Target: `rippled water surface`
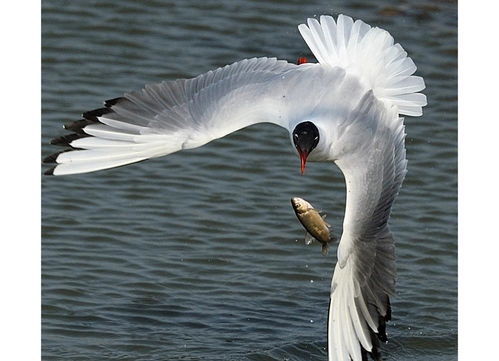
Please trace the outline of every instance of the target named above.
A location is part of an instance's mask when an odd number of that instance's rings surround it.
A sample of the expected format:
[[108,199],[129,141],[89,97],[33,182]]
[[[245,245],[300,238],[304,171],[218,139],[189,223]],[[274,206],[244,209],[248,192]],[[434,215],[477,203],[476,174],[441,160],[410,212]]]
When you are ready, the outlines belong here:
[[[285,130],[266,124],[245,129],[201,148],[113,170],[77,176],[43,178],[42,283],[42,355],[45,360],[326,360],[326,314],[336,249],[324,258],[318,246],[304,246],[302,230],[289,205],[290,196],[301,196],[327,211],[335,229],[340,233],[344,209],[344,180],[333,164],[309,163],[306,176],[299,176],[298,163]],[[42,143],[43,157],[58,149],[47,145],[51,137],[63,134],[62,122],[79,119],[81,112],[99,107],[102,101],[141,87],[146,83],[191,76],[247,57],[272,56],[293,61],[299,56],[310,56],[295,26],[310,16],[341,12],[389,30],[413,58],[426,81],[428,102],[423,118],[406,118],[408,175],[393,210],[391,225],[397,241],[398,284],[389,331],[390,342],[383,347],[385,360],[454,360],[457,352],[457,88],[457,5],[452,1],[403,1],[394,6],[392,1],[228,1],[125,1],[42,1],[42,35],[43,96]]]

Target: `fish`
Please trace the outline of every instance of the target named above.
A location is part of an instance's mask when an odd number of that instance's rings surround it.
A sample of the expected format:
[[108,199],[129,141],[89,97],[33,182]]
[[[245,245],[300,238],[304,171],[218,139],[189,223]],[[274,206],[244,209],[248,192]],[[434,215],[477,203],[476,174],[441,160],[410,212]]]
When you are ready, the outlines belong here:
[[315,238],[322,246],[321,251],[323,255],[327,255],[329,248],[329,244],[333,239],[330,231],[331,225],[325,221],[326,215],[325,213],[317,210],[307,201],[298,197],[292,197],[291,202],[292,206],[298,219],[305,229],[306,231],[305,238],[305,242],[308,246]]

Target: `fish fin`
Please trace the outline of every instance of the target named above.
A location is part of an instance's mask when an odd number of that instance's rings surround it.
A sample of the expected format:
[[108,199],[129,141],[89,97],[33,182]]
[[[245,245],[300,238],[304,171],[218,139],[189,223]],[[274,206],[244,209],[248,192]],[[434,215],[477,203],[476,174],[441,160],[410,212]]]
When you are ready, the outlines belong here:
[[305,237],[305,243],[306,245],[310,245],[315,239],[310,233],[306,232]]
[[322,255],[326,256],[328,254],[329,248],[329,244],[327,243],[326,243],[322,244],[322,246],[321,251]]
[[327,215],[325,213],[323,214],[318,213],[320,214],[322,219],[323,219],[325,225],[329,228],[331,228],[331,225],[325,221],[325,219]]

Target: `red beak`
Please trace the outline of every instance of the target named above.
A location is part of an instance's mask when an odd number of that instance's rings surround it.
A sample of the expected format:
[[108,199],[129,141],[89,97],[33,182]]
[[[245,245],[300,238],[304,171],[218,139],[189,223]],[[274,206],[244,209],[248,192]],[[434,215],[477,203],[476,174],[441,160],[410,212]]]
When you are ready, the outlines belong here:
[[304,151],[299,150],[299,155],[301,164],[300,167],[301,174],[303,175],[304,173],[306,162],[308,155],[308,153]]

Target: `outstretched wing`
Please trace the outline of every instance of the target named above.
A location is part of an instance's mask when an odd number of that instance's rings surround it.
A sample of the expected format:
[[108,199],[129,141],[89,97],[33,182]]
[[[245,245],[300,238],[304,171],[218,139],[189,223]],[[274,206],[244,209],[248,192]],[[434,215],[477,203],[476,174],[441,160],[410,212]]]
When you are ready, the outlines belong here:
[[388,108],[371,94],[366,95],[360,104],[356,115],[348,125],[343,137],[337,141],[351,144],[357,150],[335,161],[345,176],[347,195],[343,232],[338,249],[338,261],[335,268],[332,284],[328,326],[329,360],[334,361],[360,361],[366,359],[364,353],[369,352],[375,360],[380,359],[379,344],[387,340],[385,324],[391,317],[389,297],[394,293],[396,272],[395,267],[394,241],[388,225],[391,208],[405,176],[407,163],[404,142],[405,136],[403,119],[399,118],[396,107]]
[[69,150],[62,151],[46,158],[45,162],[54,162],[58,164],[46,173],[56,175],[90,172],[123,165],[172,153],[184,149],[195,148],[242,128],[260,122],[270,122],[287,128],[288,120],[280,112],[283,107],[282,88],[274,83],[281,81],[287,72],[297,69],[296,65],[271,58],[254,58],[244,60],[204,74],[192,79],[183,79],[148,85],[143,89],[106,102],[105,107],[84,113],[82,120],[65,125],[66,129],[75,133],[52,140],[52,144],[70,146]]

